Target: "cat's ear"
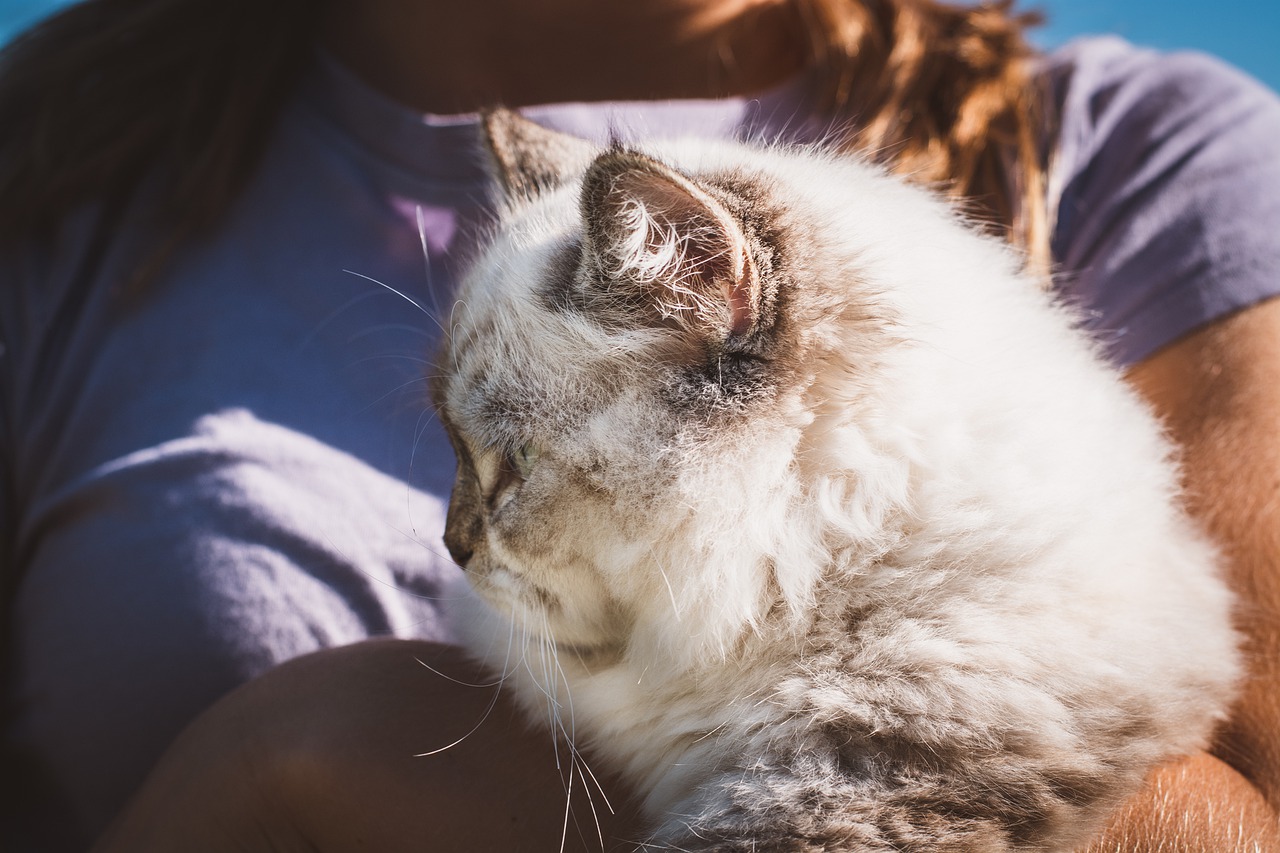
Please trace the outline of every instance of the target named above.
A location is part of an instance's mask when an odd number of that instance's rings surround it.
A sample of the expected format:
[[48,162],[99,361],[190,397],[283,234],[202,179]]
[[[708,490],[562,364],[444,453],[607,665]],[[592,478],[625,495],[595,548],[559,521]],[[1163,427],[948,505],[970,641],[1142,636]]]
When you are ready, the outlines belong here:
[[503,187],[509,200],[517,200],[534,196],[539,192],[559,186],[580,175],[599,153],[599,148],[582,139],[547,129],[511,110],[497,109],[484,113],[482,120],[485,141],[496,176]]
[[731,213],[718,201],[675,169],[644,155],[624,150],[613,150],[598,157],[587,171],[582,188],[581,207],[586,229],[588,248],[603,274],[612,281],[638,288],[645,304],[656,310],[658,318],[697,332],[738,336],[751,332],[759,317],[760,283],[743,230]]

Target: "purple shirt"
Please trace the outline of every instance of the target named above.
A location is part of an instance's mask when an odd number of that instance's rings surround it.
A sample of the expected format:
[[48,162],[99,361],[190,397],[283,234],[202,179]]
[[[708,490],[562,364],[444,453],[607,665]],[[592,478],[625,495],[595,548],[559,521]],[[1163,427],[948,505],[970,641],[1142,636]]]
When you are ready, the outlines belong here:
[[1280,288],[1280,126],[1280,104],[1276,94],[1248,76],[1208,56],[1194,53],[1163,55],[1136,49],[1116,37],[1078,41],[1052,56],[1049,75],[1062,113],[1050,186],[1058,190],[1057,225],[1051,242],[1063,292],[1088,311],[1090,326],[1120,364],[1133,364],[1203,323],[1275,295]]
[[[140,236],[129,217],[105,223],[90,209],[67,219],[54,251],[29,249],[0,257],[0,549],[0,577],[12,591],[0,756],[6,781],[0,826],[6,849],[83,849],[128,797],[175,734],[214,699],[282,659],[379,634],[450,640],[443,581],[454,571],[439,541],[454,460],[428,403],[425,382],[458,270],[489,216],[491,188],[482,167],[472,118],[422,118],[373,93],[332,63],[321,62],[283,118],[262,168],[214,237],[188,248],[137,305],[113,298]],[[1051,58],[1045,70],[1062,112],[1052,175],[1060,197],[1053,245],[1067,296],[1081,304],[1119,362],[1135,361],[1198,325],[1280,291],[1280,102],[1264,88],[1218,63],[1196,55],[1156,56],[1111,39],[1077,43]],[[528,111],[546,124],[596,139],[681,133],[772,137],[804,110],[795,84],[758,99],[673,104],[562,106]]]

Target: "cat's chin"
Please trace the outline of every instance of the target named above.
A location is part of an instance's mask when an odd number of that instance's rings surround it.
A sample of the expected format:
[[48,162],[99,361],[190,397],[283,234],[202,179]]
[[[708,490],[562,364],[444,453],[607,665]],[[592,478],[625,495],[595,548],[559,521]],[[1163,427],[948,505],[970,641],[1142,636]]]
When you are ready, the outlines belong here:
[[[599,606],[598,596],[578,594],[569,600],[552,590],[531,580],[517,571],[500,564],[480,566],[478,571],[469,571],[472,584],[486,606],[513,624],[516,630],[529,641],[548,643],[560,649],[595,656],[610,649],[621,648],[625,640],[617,628],[622,622],[612,608]],[[589,604],[582,599],[594,599]]]

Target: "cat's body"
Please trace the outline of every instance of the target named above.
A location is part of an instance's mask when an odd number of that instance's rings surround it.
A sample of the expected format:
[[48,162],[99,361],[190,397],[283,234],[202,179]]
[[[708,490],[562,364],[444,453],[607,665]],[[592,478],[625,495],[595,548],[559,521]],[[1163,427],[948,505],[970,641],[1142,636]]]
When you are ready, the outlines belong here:
[[818,153],[696,142],[591,153],[499,115],[489,122],[497,161],[518,198],[460,293],[437,391],[460,461],[446,540],[486,602],[461,621],[473,649],[502,671],[529,709],[624,772],[644,795],[655,849],[731,851],[1065,851],[1080,843],[1156,761],[1203,746],[1236,674],[1228,596],[1214,570],[1214,555],[1176,505],[1176,474],[1155,421],[1000,243],[974,235],[944,204],[863,164]]

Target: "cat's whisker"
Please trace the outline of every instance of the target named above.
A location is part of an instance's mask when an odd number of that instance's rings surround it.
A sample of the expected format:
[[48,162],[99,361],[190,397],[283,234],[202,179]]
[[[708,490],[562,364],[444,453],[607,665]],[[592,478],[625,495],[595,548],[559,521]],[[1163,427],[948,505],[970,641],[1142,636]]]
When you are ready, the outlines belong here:
[[560,853],[564,853],[567,843],[567,834],[571,810],[573,786],[575,775],[575,765],[571,763],[569,770],[569,777],[566,789],[565,805],[562,826],[562,834],[560,844]]
[[[580,775],[587,774],[583,779],[584,790],[595,828],[597,841],[602,851],[605,847],[604,835],[599,813],[595,803],[594,796],[586,782],[590,779],[599,791],[599,784],[595,779],[585,761],[579,762],[580,770]],[[613,813],[611,806],[608,810]],[[606,806],[610,806],[606,800]]]
[[[611,814],[617,814],[611,803],[605,790],[581,753],[577,752],[582,768],[599,793],[603,801],[605,806]],[[588,792],[589,800],[592,804],[594,812],[594,804]]]
[[[430,376],[420,376],[410,380],[406,381],[392,388],[359,410],[362,412],[368,411],[376,407],[386,400],[391,398],[397,395],[407,388],[414,385],[424,385],[430,382]],[[423,364],[429,365],[432,363],[424,360],[414,359]]]
[[505,685],[506,681],[513,677],[513,671],[511,662],[516,646],[516,642],[515,638],[516,628],[515,623],[511,622],[508,627],[507,647],[505,651],[502,664],[499,669],[500,673],[499,686]]
[[[587,782],[591,782],[599,794],[610,814],[616,814],[602,786],[582,754],[570,743],[571,764],[570,769],[572,775],[574,767],[578,768],[578,774],[583,780],[583,791],[586,796],[596,830],[597,837],[602,849],[604,846],[603,831],[595,801],[595,796]],[[567,802],[571,799],[572,793],[571,788],[565,792]]]
[[545,686],[545,679],[539,677],[534,670],[530,655],[530,646],[536,642],[540,659],[545,658],[545,641],[540,637],[532,636],[529,626],[529,615],[527,607],[521,606],[517,614],[519,618],[513,618],[510,622],[513,633],[518,622],[521,635],[520,650],[520,658],[515,667],[523,667],[530,677],[531,682],[547,701],[547,713],[548,729],[551,734],[556,770],[563,771],[560,756],[557,722],[556,700]]
[[304,352],[316,338],[322,332],[332,324],[336,319],[344,314],[357,304],[377,294],[371,291],[366,291],[359,294],[337,307],[311,328],[310,332],[295,346],[295,352],[300,353]]
[[[538,634],[530,639],[529,612],[527,607],[521,606],[521,623],[525,638],[524,651],[522,658],[525,669],[530,675],[535,686],[547,701],[547,716],[548,728],[551,734],[557,770],[564,770],[560,755],[560,739],[556,732],[561,731],[560,720],[560,703],[552,691],[554,684],[550,678],[550,665],[548,659],[549,642],[544,634]],[[536,643],[540,667],[542,671],[541,676],[533,669],[528,653],[530,642]],[[545,623],[545,614],[540,614],[543,618]]]
[[549,698],[550,726],[556,742],[557,768],[561,767],[559,754],[560,740],[556,733],[564,736],[565,745],[569,751],[570,762],[572,761],[573,741],[571,733],[565,730],[563,722],[563,706],[559,699],[559,679],[552,678],[552,666],[555,656],[554,646],[548,635],[546,613],[539,612],[543,628],[539,635],[544,691]]
[[[405,333],[424,340],[429,343],[435,340],[436,336],[433,332],[418,325],[402,322],[374,324],[352,333],[348,338],[349,342],[356,341],[367,338],[384,339],[391,333]],[[366,296],[373,296],[380,295],[375,292],[369,292]]]
[[437,318],[427,309],[414,299],[403,292],[375,278],[353,270],[344,269],[343,272],[366,280],[381,287],[405,300],[415,307],[434,322],[441,332],[446,331]]
[[[511,208],[449,313],[451,373],[440,401],[461,460],[449,531],[460,543],[489,544],[509,583],[480,588],[521,646],[503,667],[533,718],[547,723],[565,799],[560,850],[566,850],[569,821],[590,839],[573,797],[586,794],[598,832],[608,799],[579,744],[637,784],[654,834],[639,849],[834,847],[856,836],[866,848],[927,850],[1018,833],[1018,850],[1045,849],[1140,778],[1142,762],[1177,745],[1156,730],[1199,743],[1225,699],[1232,669],[1226,595],[1212,577],[1213,557],[1171,502],[1177,471],[1164,470],[1158,430],[1028,279],[994,241],[969,236],[952,209],[859,162],[796,149],[769,151],[677,143],[653,156],[619,148],[578,161],[562,140],[507,159],[519,164],[564,151],[571,185]],[[1203,654],[1158,629],[1174,613],[1208,644]],[[1182,680],[1222,693],[1197,704]],[[1152,581],[1168,596],[1133,595]],[[1132,779],[1101,775],[1125,765]],[[1163,708],[1187,708],[1182,723]]]
[[450,327],[455,330],[456,337],[456,330],[461,327],[461,323],[456,319],[456,315],[460,307],[464,308],[469,307],[464,300],[459,299],[454,301],[450,311],[449,320]]
[[424,213],[421,205],[415,205],[415,215],[420,245],[422,250],[424,266],[424,276],[426,284],[426,291],[431,301],[432,314],[438,326],[440,325],[438,318],[441,314],[437,291],[434,286],[432,271],[432,262],[428,240]]
[[[569,805],[572,795],[572,782],[575,771],[583,780],[583,788],[602,849],[604,844],[603,833],[593,793],[588,781],[593,785],[610,813],[616,813],[604,789],[576,744],[576,724],[570,682],[560,663],[558,651],[550,638],[550,627],[547,615],[541,612],[543,624],[543,643],[548,659],[547,678],[551,677],[550,668],[553,664],[556,672],[555,693],[562,684],[565,691],[565,700],[563,704],[553,700],[555,709],[553,733],[557,731],[563,736],[569,755],[570,784],[566,792],[566,810]],[[568,727],[566,728],[563,713],[566,709],[568,713]]]
[[472,683],[454,678],[432,666],[420,658],[416,657],[413,659],[423,667],[435,675],[462,686],[470,688],[491,688],[501,686],[504,680],[501,676],[490,682],[479,684]]
[[[410,451],[410,457],[408,463],[408,475],[405,485],[405,516],[409,523],[414,539],[421,541],[415,520],[412,506],[415,490],[411,484],[418,450],[431,418],[436,416],[434,411],[428,407],[419,414]],[[456,566],[451,554],[441,554],[433,547],[429,545],[423,545],[430,551],[437,556]]]
[[487,708],[473,728],[461,737],[443,747],[414,755],[417,758],[425,758],[442,753],[457,746],[465,741],[478,731],[494,711],[500,694],[500,690],[494,690],[494,694]]
[[471,731],[449,744],[438,749],[416,755],[414,757],[427,757],[444,752],[462,743],[480,728],[493,712],[501,694],[501,689],[510,675],[509,665],[513,647],[514,637],[514,623],[508,635],[508,643],[506,652],[499,676],[495,681],[488,684],[471,684],[452,677],[431,666],[420,658],[414,657],[418,663],[435,674],[461,686],[474,687],[494,688],[493,696],[487,708]]
[[423,358],[419,355],[399,352],[388,352],[368,356],[349,362],[348,367],[357,367],[376,362],[400,361],[420,365],[429,368],[434,368],[435,364],[430,360]]

